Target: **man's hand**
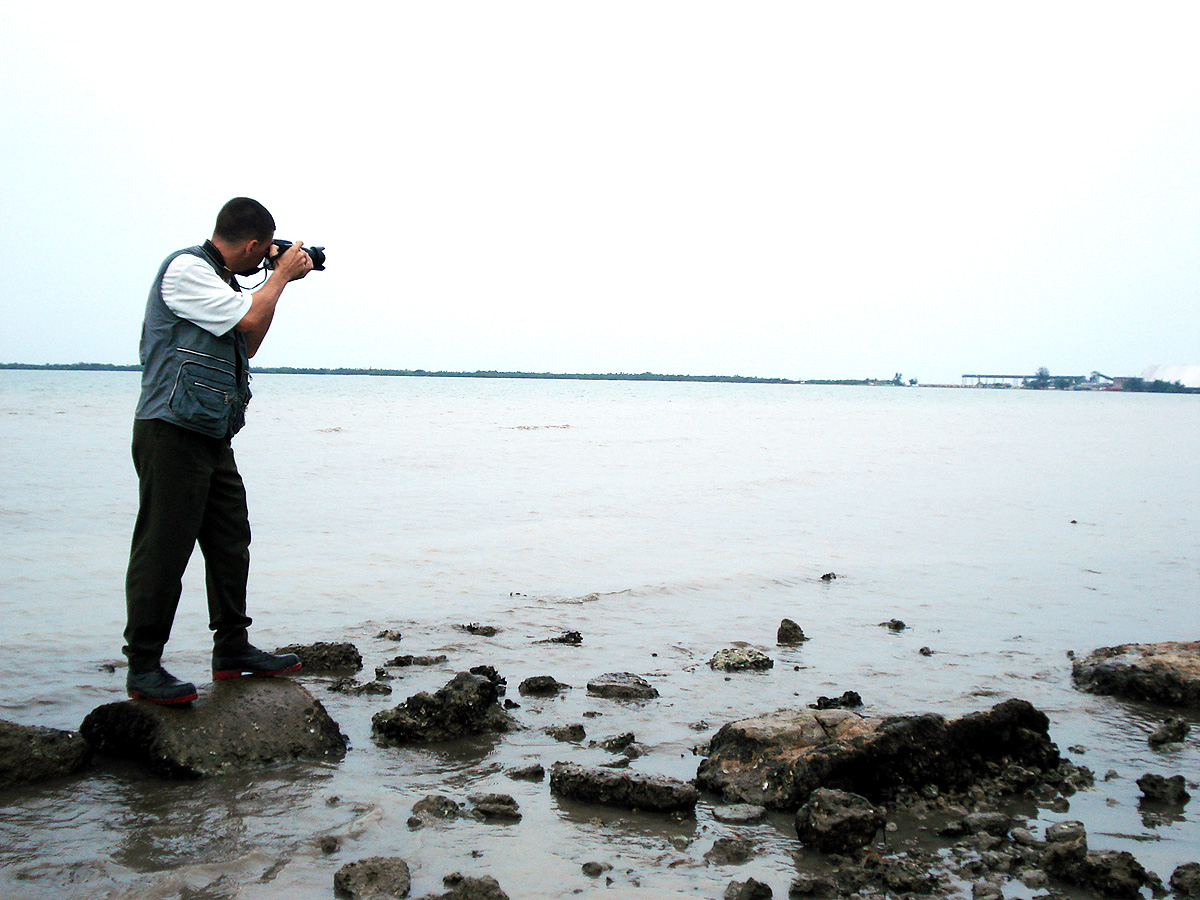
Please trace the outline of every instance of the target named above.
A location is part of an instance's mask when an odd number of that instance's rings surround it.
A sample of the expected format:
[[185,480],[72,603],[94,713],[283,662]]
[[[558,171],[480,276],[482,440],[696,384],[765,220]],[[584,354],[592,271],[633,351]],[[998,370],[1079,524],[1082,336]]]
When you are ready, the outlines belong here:
[[312,270],[312,260],[308,253],[303,250],[303,241],[297,241],[275,258],[275,271],[281,274],[287,282],[298,280],[304,277]]

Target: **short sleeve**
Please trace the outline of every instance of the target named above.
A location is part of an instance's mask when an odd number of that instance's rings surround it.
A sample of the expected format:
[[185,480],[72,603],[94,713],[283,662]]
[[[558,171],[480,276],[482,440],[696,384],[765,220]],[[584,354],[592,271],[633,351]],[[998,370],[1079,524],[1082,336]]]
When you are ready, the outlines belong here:
[[198,257],[188,254],[181,254],[172,261],[164,274],[162,285],[163,301],[172,312],[219,337],[229,332],[248,312],[253,301],[249,292],[235,290],[221,279],[211,265]]

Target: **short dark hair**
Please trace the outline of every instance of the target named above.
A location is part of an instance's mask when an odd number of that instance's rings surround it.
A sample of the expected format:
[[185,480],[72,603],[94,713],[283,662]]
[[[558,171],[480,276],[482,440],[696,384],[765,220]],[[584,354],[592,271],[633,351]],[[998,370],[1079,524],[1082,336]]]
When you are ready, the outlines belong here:
[[214,230],[214,234],[229,241],[264,240],[271,238],[276,228],[275,221],[267,209],[258,201],[245,197],[237,197],[227,202],[218,213]]

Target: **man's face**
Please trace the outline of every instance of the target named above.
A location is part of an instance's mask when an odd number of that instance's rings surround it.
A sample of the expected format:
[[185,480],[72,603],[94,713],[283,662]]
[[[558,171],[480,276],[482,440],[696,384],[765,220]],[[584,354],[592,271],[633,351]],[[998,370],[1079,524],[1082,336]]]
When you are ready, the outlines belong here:
[[254,274],[260,266],[272,244],[273,234],[263,239],[253,239],[242,243],[240,257],[230,268],[239,275],[246,276]]

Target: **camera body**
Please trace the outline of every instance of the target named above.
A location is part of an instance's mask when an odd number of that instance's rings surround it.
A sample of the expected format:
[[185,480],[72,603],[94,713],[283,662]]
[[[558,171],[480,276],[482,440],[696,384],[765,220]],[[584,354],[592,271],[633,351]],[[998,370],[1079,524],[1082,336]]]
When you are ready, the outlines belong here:
[[[273,239],[272,244],[277,249],[275,253],[268,253],[263,262],[264,268],[270,270],[275,268],[275,258],[292,246],[293,242],[281,239]],[[302,247],[303,251],[308,254],[312,261],[314,270],[322,271],[325,267],[325,248],[317,245],[312,247]]]

